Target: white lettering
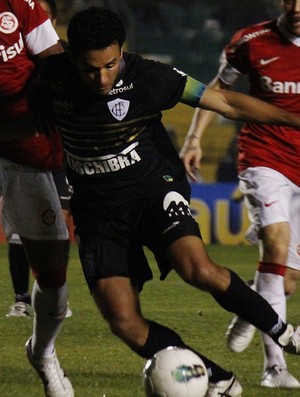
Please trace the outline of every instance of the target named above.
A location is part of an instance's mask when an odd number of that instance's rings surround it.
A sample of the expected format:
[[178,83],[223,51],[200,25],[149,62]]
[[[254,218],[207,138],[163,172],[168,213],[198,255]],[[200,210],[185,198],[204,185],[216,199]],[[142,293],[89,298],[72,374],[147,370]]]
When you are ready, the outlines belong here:
[[132,83],[128,86],[126,86],[118,88],[113,88],[109,93],[109,95],[113,95],[124,92],[125,91],[132,90],[133,88],[133,83]]
[[300,82],[286,81],[274,81],[268,76],[262,76],[261,79],[261,85],[262,89],[266,92],[270,92],[282,94],[300,94]]
[[6,49],[4,45],[0,45],[0,56],[2,56],[3,61],[6,62],[21,53],[24,48],[24,44],[23,39],[21,34],[20,32],[18,42],[7,48]]
[[67,159],[69,167],[74,171],[81,175],[87,175],[102,174],[106,173],[115,172],[130,166],[142,160],[136,151],[137,150],[133,150],[126,155],[118,155],[105,160],[82,161],[75,159],[69,154],[67,155]]
[[247,42],[264,34],[271,31],[269,30],[271,29],[263,29],[257,32],[251,33],[250,33],[246,35],[244,35],[242,41]]
[[24,0],[27,4],[28,2],[29,7],[33,10],[35,6],[35,3],[31,0]]

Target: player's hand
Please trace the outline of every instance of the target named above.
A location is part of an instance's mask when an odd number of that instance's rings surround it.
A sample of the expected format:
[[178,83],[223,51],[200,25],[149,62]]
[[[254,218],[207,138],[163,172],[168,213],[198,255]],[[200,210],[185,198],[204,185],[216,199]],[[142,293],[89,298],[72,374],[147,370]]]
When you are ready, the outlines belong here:
[[197,181],[198,179],[195,171],[200,169],[203,153],[200,144],[199,139],[192,137],[187,137],[181,150],[179,155],[182,160],[187,174],[189,178],[193,181]]

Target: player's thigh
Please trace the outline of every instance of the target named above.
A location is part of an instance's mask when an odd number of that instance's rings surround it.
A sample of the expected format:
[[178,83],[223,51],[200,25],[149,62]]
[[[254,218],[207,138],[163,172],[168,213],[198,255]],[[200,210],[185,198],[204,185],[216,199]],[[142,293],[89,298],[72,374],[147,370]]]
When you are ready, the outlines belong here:
[[265,262],[283,264],[287,263],[288,254],[290,242],[290,222],[277,222],[264,227],[261,230],[259,236],[262,242],[262,256],[261,260]]
[[254,167],[246,170],[239,174],[240,181],[239,185],[240,189],[244,196],[246,205],[249,211],[249,216],[251,221],[255,226],[256,231],[271,224],[283,222],[287,222],[289,223],[291,215],[290,210],[290,205],[293,195],[293,188],[291,183],[286,177],[274,170],[264,167]]
[[290,203],[290,223],[289,221],[290,229],[290,242],[288,252],[288,256],[287,263],[289,267],[296,270],[296,271],[300,271],[300,188],[294,184],[293,194],[292,199]]
[[42,172],[34,168],[26,167],[10,162],[1,160],[0,166],[3,173],[3,197],[2,218],[3,226],[8,240],[12,233],[16,233],[20,236],[30,240],[68,240],[68,232],[61,213],[61,208],[51,172]]

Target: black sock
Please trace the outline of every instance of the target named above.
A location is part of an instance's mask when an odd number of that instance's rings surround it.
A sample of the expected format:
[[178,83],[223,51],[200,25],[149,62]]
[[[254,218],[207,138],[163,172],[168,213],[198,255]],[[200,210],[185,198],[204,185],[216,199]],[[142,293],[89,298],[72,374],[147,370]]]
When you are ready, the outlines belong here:
[[27,297],[23,300],[24,302],[26,298],[26,303],[31,304],[31,300],[29,291],[30,266],[23,247],[21,244],[16,244],[8,243],[8,251],[9,267],[13,285],[15,295],[17,300],[22,300],[16,297]]
[[148,359],[152,357],[156,353],[161,350],[170,346],[174,346],[186,348],[191,350],[200,357],[203,361],[206,367],[208,374],[210,383],[215,383],[220,380],[229,379],[233,374],[223,369],[213,362],[198,352],[186,345],[178,334],[174,331],[166,327],[155,322],[151,321],[149,324],[149,334],[146,342],[144,346],[135,353],[139,354],[142,357]]
[[239,278],[237,274],[230,270],[231,280],[229,287],[225,293],[215,294],[213,295],[215,299],[222,307],[228,311],[233,312],[255,326],[262,331],[266,333],[276,341],[281,334],[286,330],[286,324],[282,322],[278,315],[265,299],[253,290],[244,282]]

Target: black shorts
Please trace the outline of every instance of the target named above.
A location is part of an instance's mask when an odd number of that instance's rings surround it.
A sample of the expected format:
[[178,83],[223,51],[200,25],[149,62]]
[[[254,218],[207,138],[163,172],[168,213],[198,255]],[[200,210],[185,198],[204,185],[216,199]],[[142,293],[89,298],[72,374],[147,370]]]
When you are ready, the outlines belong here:
[[71,186],[69,184],[67,179],[65,170],[61,170],[57,171],[53,171],[52,173],[55,184],[60,201],[62,209],[71,212],[70,205],[70,201],[73,190]]
[[164,279],[172,267],[166,258],[165,251],[169,244],[181,237],[189,235],[201,236],[198,225],[191,214],[188,201],[179,193],[175,191],[163,191],[142,201],[137,205],[113,219],[103,223],[98,228],[99,232],[91,234],[85,233],[79,233],[79,254],[86,280],[91,291],[95,288],[96,281],[100,278],[115,276],[129,277],[142,289],[144,282],[152,278],[152,273],[142,247],[148,247],[153,252],[161,272],[161,279]]

